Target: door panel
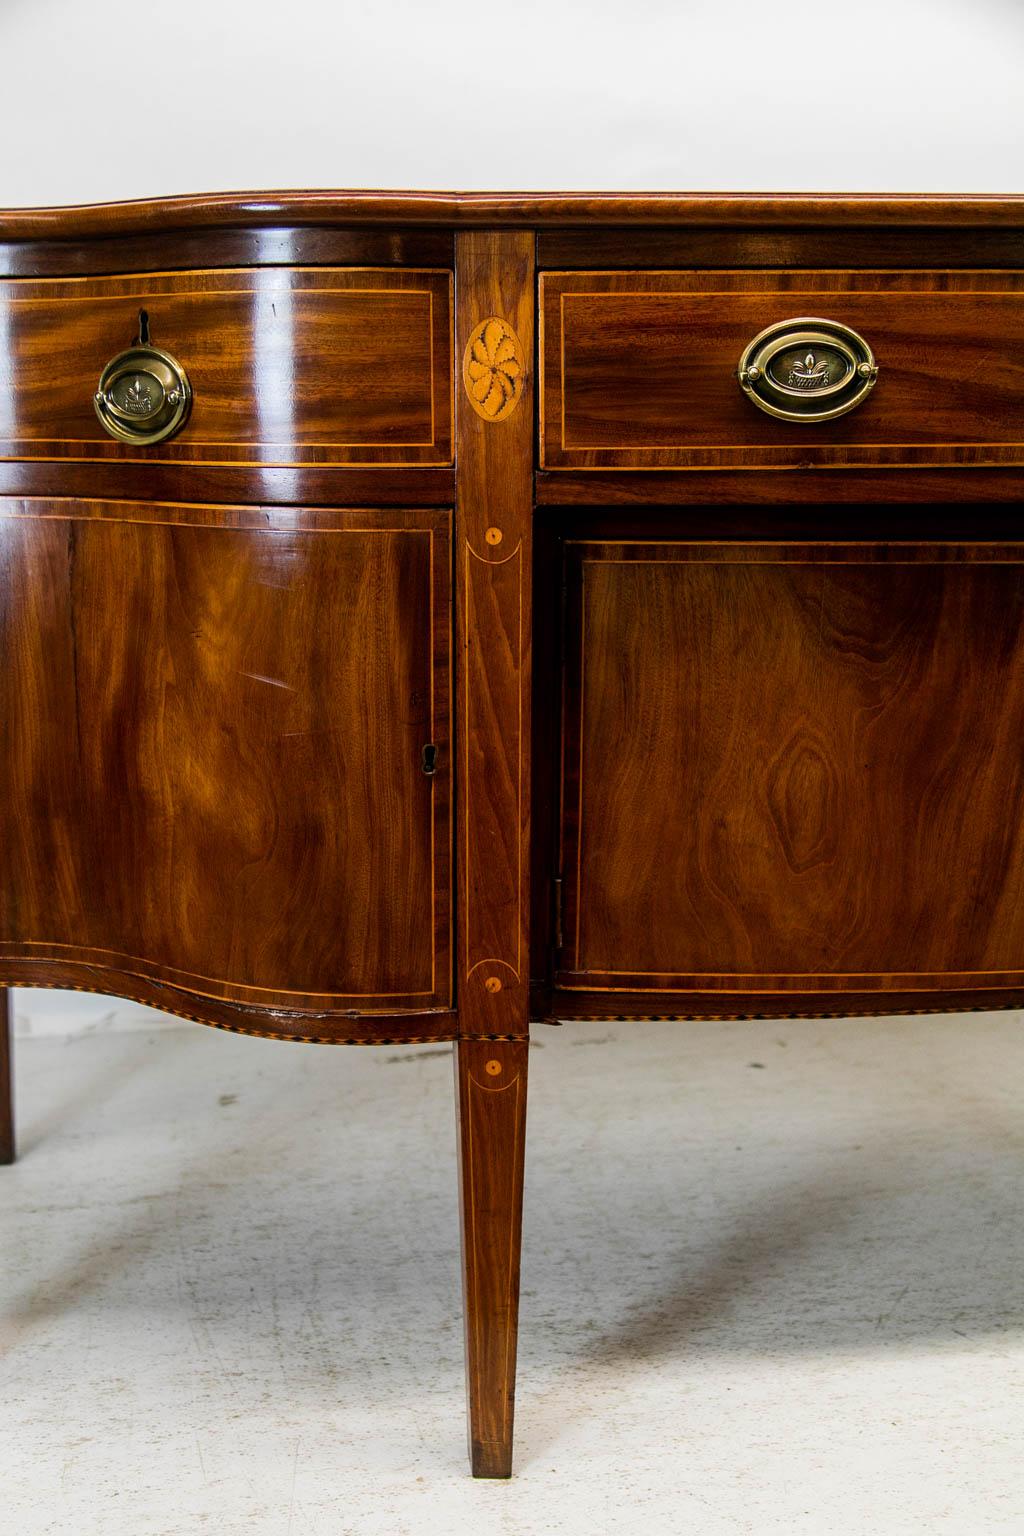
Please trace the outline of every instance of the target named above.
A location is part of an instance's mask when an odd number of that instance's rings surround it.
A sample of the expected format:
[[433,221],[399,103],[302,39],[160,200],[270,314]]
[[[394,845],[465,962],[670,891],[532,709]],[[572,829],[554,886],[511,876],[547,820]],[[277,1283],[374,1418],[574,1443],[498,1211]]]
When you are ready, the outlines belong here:
[[1021,985],[1024,974],[1024,545],[569,543],[562,866],[565,900],[559,985],[636,992],[896,991]]
[[[98,969],[141,975],[249,1005],[390,1011],[436,1006],[450,1001],[448,670],[449,666],[449,520],[448,513],[279,511],[103,503],[10,501],[0,514],[0,973],[5,959],[87,962]],[[423,748],[436,747],[436,772],[424,773]]]

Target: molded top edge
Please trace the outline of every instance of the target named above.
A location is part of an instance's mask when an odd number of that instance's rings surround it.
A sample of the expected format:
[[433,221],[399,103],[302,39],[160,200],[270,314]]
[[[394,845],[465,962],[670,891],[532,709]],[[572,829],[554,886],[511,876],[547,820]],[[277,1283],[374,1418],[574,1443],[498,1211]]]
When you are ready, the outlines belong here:
[[194,229],[230,229],[284,226],[405,225],[499,226],[662,225],[737,225],[750,226],[833,225],[976,226],[1024,227],[1024,194],[949,194],[704,193],[341,191],[230,192],[73,206],[0,210],[0,240],[62,240]]

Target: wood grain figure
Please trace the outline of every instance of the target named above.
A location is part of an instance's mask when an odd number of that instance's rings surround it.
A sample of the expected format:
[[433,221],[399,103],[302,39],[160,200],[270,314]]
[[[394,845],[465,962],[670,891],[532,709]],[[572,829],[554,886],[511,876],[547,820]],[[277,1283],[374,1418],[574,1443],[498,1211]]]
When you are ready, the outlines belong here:
[[505,1478],[511,1475],[519,1294],[519,1278],[528,1058],[527,1040],[495,1044],[463,1037],[456,1046],[456,1061],[469,1441],[471,1465],[475,1477]]
[[622,992],[822,993],[1024,987],[1024,776],[1018,744],[1024,725],[1024,545],[736,544],[568,545],[570,594],[565,797],[565,933],[558,985]]
[[[0,709],[20,745],[0,758],[0,837],[7,875],[0,899],[0,959],[121,972],[256,1008],[393,1011],[447,1007],[451,1000],[448,788],[448,516],[414,517],[386,512],[293,514],[275,527],[245,511],[109,503],[7,501],[0,516]],[[423,772],[427,747],[435,751],[433,773]]]
[[[16,985],[107,993],[234,1033],[313,1045],[454,1042],[470,1459],[480,1478],[511,1474],[530,1021],[845,1017],[1021,1008],[1024,996],[1024,196],[293,192],[0,211],[0,1162],[14,1159],[9,990]],[[100,375],[129,346],[131,368]]]
[[[451,273],[430,271],[265,268],[0,283],[0,332],[6,339],[0,358],[0,393],[8,404],[0,417],[0,458],[36,462],[54,460],[294,467],[356,463],[448,465],[452,460]],[[172,353],[186,369],[195,396],[189,422],[175,438],[147,448],[110,439],[93,411],[93,395],[103,367],[136,339],[142,313],[154,344]]]
[[[720,469],[763,470],[796,465],[918,467],[952,464],[1024,465],[1024,427],[1015,409],[1024,343],[1024,274],[961,271],[869,272],[796,270],[788,272],[611,273],[541,275],[544,340],[541,383],[542,463],[544,468]],[[747,342],[767,327],[805,316],[838,321],[869,339],[881,368],[878,385],[858,409],[836,420],[800,425],[772,419],[754,409],[737,386],[736,367]]]

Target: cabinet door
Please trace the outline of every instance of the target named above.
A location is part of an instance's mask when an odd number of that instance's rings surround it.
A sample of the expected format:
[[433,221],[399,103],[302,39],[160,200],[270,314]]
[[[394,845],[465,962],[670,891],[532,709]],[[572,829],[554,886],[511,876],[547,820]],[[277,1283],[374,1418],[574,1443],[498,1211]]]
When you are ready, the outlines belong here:
[[249,1007],[400,1012],[450,1002],[448,669],[449,665],[449,514],[387,510],[344,512],[8,500],[0,512],[0,975],[17,981],[30,962],[57,986],[89,967],[89,985],[117,992],[119,977],[140,976]]
[[665,994],[684,1013],[686,994],[875,993],[889,993],[1018,987],[1024,982],[1024,545],[968,544],[569,543],[562,859],[565,896],[559,984],[567,988]]

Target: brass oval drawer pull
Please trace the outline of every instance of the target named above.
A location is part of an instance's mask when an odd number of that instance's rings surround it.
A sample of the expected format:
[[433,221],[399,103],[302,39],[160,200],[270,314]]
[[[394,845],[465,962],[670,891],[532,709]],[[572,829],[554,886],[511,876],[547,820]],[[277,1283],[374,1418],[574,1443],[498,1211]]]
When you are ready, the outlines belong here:
[[184,369],[171,354],[147,344],[137,344],[112,359],[103,370],[94,399],[95,408],[102,426],[114,438],[138,444],[153,444],[167,439],[183,427],[191,406],[192,390]]
[[804,317],[779,322],[756,335],[742,354],[738,370],[739,385],[758,408],[782,420],[809,423],[827,421],[854,409],[875,385],[879,369],[870,346],[858,333],[838,322]]

